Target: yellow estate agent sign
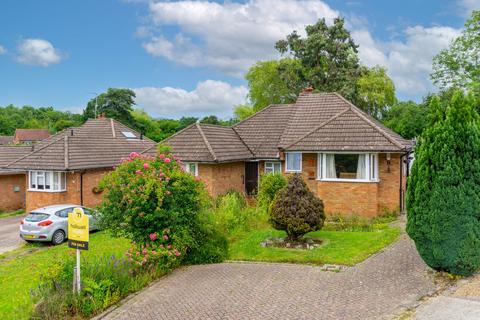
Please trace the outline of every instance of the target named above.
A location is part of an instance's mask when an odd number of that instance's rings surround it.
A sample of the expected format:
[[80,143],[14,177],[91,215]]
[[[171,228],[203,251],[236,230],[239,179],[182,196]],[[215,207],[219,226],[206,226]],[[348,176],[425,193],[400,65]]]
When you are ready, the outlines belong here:
[[83,208],[74,208],[73,213],[68,213],[68,243],[69,247],[82,250],[88,250],[89,236],[89,220],[88,216],[84,214]]

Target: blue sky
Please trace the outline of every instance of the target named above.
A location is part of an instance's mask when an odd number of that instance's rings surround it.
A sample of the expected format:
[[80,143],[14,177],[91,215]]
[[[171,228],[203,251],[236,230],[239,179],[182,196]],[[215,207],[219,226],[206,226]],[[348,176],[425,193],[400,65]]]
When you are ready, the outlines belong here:
[[360,46],[360,58],[365,65],[385,65],[394,81],[399,98],[420,100],[427,92],[435,90],[428,79],[432,56],[447,45],[460,32],[469,10],[480,7],[480,0],[423,0],[383,1],[379,0],[351,1],[329,0],[292,0],[206,1],[156,1],[127,0],[37,1],[7,0],[0,3],[0,105],[13,104],[17,105],[50,106],[64,110],[81,111],[89,99],[110,87],[129,87],[137,92],[137,104],[156,117],[173,117],[214,114],[225,118],[231,115],[232,105],[244,102],[247,89],[243,76],[248,67],[256,61],[276,58],[277,54],[273,48],[274,42],[294,29],[301,30],[323,16],[329,21],[339,14],[345,18],[355,40]]

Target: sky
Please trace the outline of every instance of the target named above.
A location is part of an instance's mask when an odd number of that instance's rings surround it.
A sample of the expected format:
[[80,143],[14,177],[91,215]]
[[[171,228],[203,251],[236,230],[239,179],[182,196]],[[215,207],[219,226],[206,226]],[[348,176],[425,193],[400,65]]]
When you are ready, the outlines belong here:
[[57,109],[81,113],[88,100],[112,87],[130,88],[136,92],[136,104],[156,118],[178,118],[182,116],[202,116],[214,114],[224,119],[232,116],[232,106],[246,102],[248,90],[244,74],[256,61],[274,59],[280,57],[274,48],[275,42],[295,30],[302,33],[306,25],[312,24],[322,17],[330,24],[337,15],[345,18],[347,27],[358,45],[361,63],[368,66],[380,65],[386,67],[395,85],[399,99],[421,101],[423,96],[436,90],[429,79],[433,56],[448,45],[460,32],[472,9],[480,9],[480,0],[406,0],[398,1],[364,0],[351,1],[329,0],[160,1],[136,0],[75,0],[69,1],[1,0],[0,8],[0,106],[13,105],[52,106]]

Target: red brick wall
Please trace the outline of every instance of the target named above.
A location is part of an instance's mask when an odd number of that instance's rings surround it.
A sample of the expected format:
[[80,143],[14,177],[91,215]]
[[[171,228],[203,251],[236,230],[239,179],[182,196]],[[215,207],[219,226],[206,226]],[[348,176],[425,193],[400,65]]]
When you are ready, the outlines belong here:
[[[81,172],[69,172],[67,175],[67,187],[65,192],[45,192],[27,191],[26,195],[27,211],[41,207],[58,204],[81,204],[80,181]],[[95,169],[93,170],[88,170],[83,173],[83,205],[89,207],[93,207],[99,204],[102,199],[102,194],[95,194],[92,189],[97,186],[102,176],[111,170],[105,169]]]
[[[14,175],[0,175],[0,211],[11,211],[24,208],[25,206],[25,174],[16,174]],[[18,192],[14,191],[16,187],[20,190]]]
[[209,194],[215,197],[228,191],[233,189],[242,193],[245,192],[244,180],[245,170],[245,166],[244,162],[234,162],[230,163],[210,164],[198,164],[198,174],[200,178],[205,184]]

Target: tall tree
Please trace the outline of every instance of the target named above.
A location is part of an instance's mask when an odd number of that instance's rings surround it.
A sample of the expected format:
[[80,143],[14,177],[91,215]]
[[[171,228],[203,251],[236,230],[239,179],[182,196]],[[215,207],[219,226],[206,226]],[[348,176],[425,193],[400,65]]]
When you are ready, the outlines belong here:
[[405,102],[399,102],[384,112],[382,119],[385,125],[407,139],[412,139],[418,137],[423,131],[427,124],[429,105],[424,103],[418,104],[412,101],[407,101]]
[[[442,89],[451,87],[466,88],[474,84],[480,83],[480,11],[473,11],[471,17],[465,22],[465,27],[460,36],[455,39],[448,48],[441,51],[438,55],[434,57],[432,77],[433,81]],[[478,87],[473,89],[479,89]]]
[[386,69],[377,65],[376,67],[370,68],[362,67],[362,74],[357,81],[357,90],[354,102],[366,112],[371,115],[380,119],[387,108],[394,105],[396,101],[395,92],[395,87],[393,82],[386,73]]
[[126,125],[137,128],[135,121],[131,113],[133,110],[135,94],[131,89],[115,88],[109,88],[106,92],[99,95],[89,101],[86,108],[83,113],[84,119],[94,118],[100,114],[105,114],[105,116],[116,119]]
[[472,96],[464,96],[462,91],[457,91],[444,110],[438,97],[433,98],[430,103],[431,115],[429,125],[420,138],[416,148],[416,156],[407,190],[407,232],[414,241],[420,255],[429,266],[435,269],[461,275],[469,275],[477,271],[480,266],[480,188],[480,129],[479,116],[474,107],[474,100]]
[[338,92],[349,99],[354,98],[356,81],[360,75],[360,68],[358,54],[358,47],[351,36],[349,31],[345,27],[345,23],[343,18],[335,18],[332,26],[327,25],[325,19],[319,20],[316,24],[305,27],[306,37],[303,38],[295,31],[288,35],[286,39],[278,41],[275,46],[278,51],[283,54],[290,53],[292,56],[300,61],[303,67],[305,78],[315,89],[328,92]]

